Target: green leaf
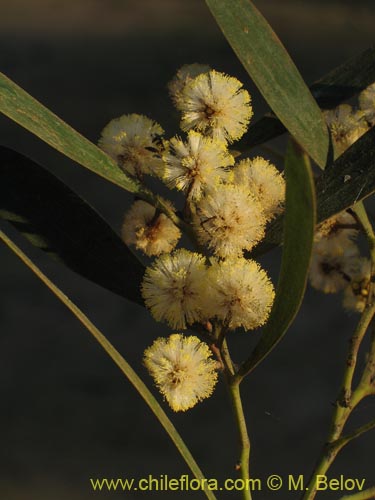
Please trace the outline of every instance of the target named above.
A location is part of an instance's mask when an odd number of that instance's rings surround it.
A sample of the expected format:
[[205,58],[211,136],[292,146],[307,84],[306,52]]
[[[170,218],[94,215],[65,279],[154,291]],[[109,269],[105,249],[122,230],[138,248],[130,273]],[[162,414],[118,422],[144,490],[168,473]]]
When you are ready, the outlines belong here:
[[320,110],[292,60],[280,41],[270,26],[250,0],[205,0],[222,31],[238,57],[273,111],[298,142],[315,161],[319,165],[324,168],[328,154],[329,140],[327,128]]
[[[355,203],[364,199],[375,192],[375,126],[352,145],[348,150],[325,169],[316,181],[317,203],[317,221],[320,222],[350,207]],[[261,255],[281,243],[282,235],[283,216],[281,216],[270,225],[265,240],[252,252],[253,256]]]
[[309,160],[306,154],[302,152],[296,144],[290,141],[288,147],[285,166],[286,184],[286,203],[284,227],[282,264],[274,302],[269,319],[262,332],[262,336],[248,360],[242,365],[239,371],[239,376],[243,377],[257,366],[268,354],[283,337],[294,319],[300,307],[304,294],[308,274],[315,227],[315,206],[314,183]]
[[0,72],[0,111],[13,120],[37,136],[51,146],[73,160],[106,179],[131,192],[136,193],[142,190],[142,186],[135,180],[126,175],[109,156],[63,121],[3,74]]
[[312,84],[310,90],[320,106],[326,109],[334,108],[341,103],[360,93],[364,89],[375,81],[375,45],[346,61]]
[[28,158],[7,148],[0,146],[0,216],[9,222],[34,245],[86,278],[128,299],[144,306],[139,287],[145,269],[98,213],[56,177]]
[[185,224],[170,208],[163,198],[155,195],[135,179],[125,174],[110,157],[106,155],[103,151],[80,134],[0,72],[0,111],[54,148],[83,166],[126,190],[139,195],[139,197],[150,203],[163,212],[178,226],[188,231]]
[[[325,108],[331,108],[335,107],[344,101],[356,95],[369,85],[375,81],[375,47],[371,47],[363,52],[335,68],[319,80],[313,83],[310,89],[320,107]],[[278,118],[266,115],[249,127],[248,132],[236,146],[236,149],[243,150],[256,146],[274,138],[286,132],[285,128]]]

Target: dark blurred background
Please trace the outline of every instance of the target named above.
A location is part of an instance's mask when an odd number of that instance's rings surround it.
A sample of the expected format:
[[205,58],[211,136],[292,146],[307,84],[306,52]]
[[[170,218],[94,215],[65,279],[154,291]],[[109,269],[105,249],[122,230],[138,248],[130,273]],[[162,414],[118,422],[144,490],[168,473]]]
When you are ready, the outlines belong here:
[[[137,477],[165,474],[177,477],[189,471],[156,420],[135,391],[80,324],[6,247],[0,246],[0,268],[0,498],[6,500],[73,500],[139,498],[135,493],[94,493],[90,488],[89,477]],[[125,113],[144,113],[161,123],[169,135],[175,133],[179,120],[168,98],[166,83],[183,63],[201,62],[238,77],[252,93],[256,120],[268,109],[232,52],[202,0],[3,0],[0,4],[0,69],[93,142],[110,119]],[[299,315],[286,338],[242,386],[252,445],[252,476],[263,478],[271,474],[309,474],[325,438],[343,370],[348,339],[358,318],[342,311],[339,296],[323,296],[309,288]],[[260,0],[255,2],[279,35],[308,83],[373,43],[375,16],[373,1],[340,1]],[[170,332],[162,325],[156,324],[145,310],[83,279],[31,248],[14,230],[3,224],[9,233],[83,309],[151,386],[151,381],[141,363],[143,350],[158,336]],[[235,477],[234,466],[237,459],[236,437],[226,391],[220,383],[212,397],[185,414],[170,415],[207,476],[217,478]],[[89,202],[118,230],[131,196],[89,173],[0,115],[0,142],[29,156],[56,173]],[[374,456],[375,432],[348,445],[331,470],[332,477],[342,474],[354,478],[366,478],[369,487],[374,477]],[[248,334],[229,339],[239,360],[257,334]],[[364,423],[375,414],[375,401],[366,401],[354,414],[354,422]],[[276,250],[262,261],[276,280],[279,254]],[[299,498],[285,489],[278,493],[263,491],[254,498]],[[161,498],[204,498],[201,493],[153,493]],[[317,498],[339,498],[341,494],[322,494]]]

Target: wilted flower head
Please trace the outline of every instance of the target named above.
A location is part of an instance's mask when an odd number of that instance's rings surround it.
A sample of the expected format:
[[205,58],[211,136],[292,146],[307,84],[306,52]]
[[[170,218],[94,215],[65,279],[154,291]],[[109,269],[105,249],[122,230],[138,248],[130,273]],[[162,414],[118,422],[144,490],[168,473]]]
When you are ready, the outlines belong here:
[[165,167],[163,179],[170,188],[174,187],[184,192],[192,200],[196,200],[200,198],[204,189],[208,186],[215,186],[226,173],[224,168],[234,164],[234,159],[229,153],[225,142],[206,137],[199,133],[194,131],[189,131],[186,143],[177,137],[170,140],[168,151],[164,154]]
[[373,83],[360,93],[359,98],[359,104],[361,109],[364,113],[367,121],[371,126],[375,126],[375,83]]
[[368,129],[368,125],[364,119],[364,115],[362,111],[354,111],[350,105],[346,104],[340,104],[337,108],[325,112],[325,116],[327,124],[330,130],[336,155],[339,156],[363,135]]
[[176,104],[181,98],[182,91],[189,82],[196,77],[201,74],[209,72],[211,69],[208,65],[193,63],[195,64],[187,64],[182,66],[177,72],[174,78],[168,83],[168,87],[172,101]]
[[212,359],[211,352],[207,345],[194,336],[185,337],[181,334],[173,334],[168,338],[158,338],[144,353],[144,363],[152,376],[158,388],[174,411],[185,411],[211,395],[217,381],[217,363]]
[[339,253],[330,251],[331,247],[324,244],[324,240],[322,245],[322,242],[314,243],[309,277],[310,283],[313,287],[326,293],[335,293],[345,288],[349,283],[351,279],[351,273],[355,262],[359,257],[359,251],[357,246],[349,240],[342,248]]
[[186,131],[192,129],[199,131],[216,139],[232,142],[240,138],[246,131],[252,115],[251,99],[247,91],[242,89],[242,84],[236,79],[213,70],[199,75],[184,87],[180,97],[176,103],[177,108],[182,112],[181,128]]
[[359,257],[351,263],[350,275],[352,279],[344,291],[343,305],[346,310],[362,313],[368,300],[371,275],[371,263],[369,259],[363,257]]
[[238,185],[248,186],[249,189],[261,203],[265,215],[268,220],[272,219],[275,215],[281,211],[285,198],[285,181],[283,175],[279,172],[275,166],[265,159],[261,157],[257,157],[252,159],[245,159],[239,162],[233,170],[234,183]]
[[173,328],[186,328],[186,324],[191,324],[204,318],[205,313],[202,309],[201,297],[204,292],[205,274],[206,269],[204,256],[184,249],[180,249],[171,254],[165,254],[161,256],[146,270],[142,284],[141,290],[146,306],[150,309],[153,316],[157,321],[165,321]]
[[101,137],[99,141],[99,145],[107,154],[113,158],[124,171],[140,178],[145,174],[154,175],[158,175],[163,166],[161,155],[160,137],[164,132],[160,125],[145,116],[134,114],[130,114],[114,119],[103,129]]
[[261,204],[249,191],[245,186],[238,186],[231,184],[223,184],[201,198],[197,204],[197,212],[193,224],[199,241],[213,251],[215,255],[219,257],[240,256],[244,249],[249,250],[255,246],[264,236],[266,220]]
[[206,306],[211,318],[215,316],[221,320],[231,329],[242,327],[246,330],[254,329],[264,324],[268,318],[274,298],[274,288],[266,273],[257,262],[243,258],[232,258],[224,261],[214,261],[208,271],[207,277],[209,292],[206,297]]
[[137,200],[132,206],[125,215],[122,228],[122,238],[127,245],[133,245],[139,250],[143,251],[147,256],[159,255],[165,252],[170,252],[173,250],[181,236],[181,232],[167,216],[162,213],[156,212],[155,207],[141,200]]

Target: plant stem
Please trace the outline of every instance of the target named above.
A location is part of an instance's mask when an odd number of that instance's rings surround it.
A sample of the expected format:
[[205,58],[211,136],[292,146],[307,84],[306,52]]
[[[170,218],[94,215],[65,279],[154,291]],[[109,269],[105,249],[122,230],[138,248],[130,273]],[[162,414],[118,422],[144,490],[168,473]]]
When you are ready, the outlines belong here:
[[370,500],[375,498],[375,486],[370,488],[352,495],[346,495],[340,498],[339,500]]
[[243,482],[244,489],[242,491],[242,496],[243,500],[252,500],[249,478],[250,439],[249,439],[245,417],[244,415],[242,403],[239,386],[240,386],[240,381],[232,377],[228,382],[228,386],[235,417],[236,424],[238,431],[239,438],[241,449],[239,463],[239,468]]
[[[375,304],[373,287],[371,287],[368,299],[363,313],[355,331],[350,341],[350,345],[346,363],[346,367],[339,396],[337,400],[330,430],[327,442],[323,449],[322,455],[316,466],[311,478],[303,500],[314,500],[316,493],[316,481],[318,475],[325,474],[341,449],[353,439],[375,426],[375,422],[373,421],[359,428],[347,436],[342,436],[343,429],[354,408],[359,404],[361,400],[372,393],[371,381],[374,375],[375,351],[375,336],[373,335],[370,354],[360,382],[353,392],[353,379],[357,363],[360,346],[375,313]],[[375,235],[363,204],[360,202],[353,207],[352,211],[368,240],[372,271],[371,275],[374,276],[375,266]]]
[[[0,238],[52,292],[73,314],[86,328],[128,379],[138,392],[150,408],[166,431],[169,436],[197,479],[204,481],[204,475],[195,461],[189,450],[174,426],[162,408],[147,387],[136,373],[116,349],[100,331],[78,307],[46,276],[37,265],[32,262],[27,256],[4,232],[0,230]],[[216,500],[215,495],[207,489],[203,490],[208,499],[212,500]]]
[[351,440],[340,439],[344,427],[352,411],[368,393],[360,384],[356,390],[352,392],[352,382],[357,360],[358,353],[361,342],[374,315],[375,311],[375,301],[367,305],[354,334],[350,342],[349,354],[348,352],[346,367],[340,392],[332,419],[332,423],[327,442],[323,449],[322,455],[312,475],[306,492],[302,500],[312,500],[316,494],[316,480],[318,475],[325,474],[341,449]]

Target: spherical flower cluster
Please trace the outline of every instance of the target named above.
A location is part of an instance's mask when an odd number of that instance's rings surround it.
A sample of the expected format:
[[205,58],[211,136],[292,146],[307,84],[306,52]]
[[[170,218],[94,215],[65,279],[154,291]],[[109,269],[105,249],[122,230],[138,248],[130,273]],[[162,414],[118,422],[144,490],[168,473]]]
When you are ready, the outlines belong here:
[[124,242],[128,245],[133,245],[137,249],[142,251],[148,256],[156,256],[166,252],[172,252],[181,236],[181,232],[173,223],[169,218],[162,213],[157,212],[153,206],[141,200],[137,200],[132,206],[125,215],[121,232]]
[[188,134],[186,143],[177,137],[173,138],[169,141],[169,146],[168,151],[164,154],[165,167],[163,178],[168,187],[175,188],[184,192],[187,196],[189,200],[199,200],[202,194],[207,187],[214,188],[217,184],[221,182],[226,174],[225,168],[234,164],[234,159],[230,154],[225,143],[211,138],[191,130]]
[[217,363],[212,358],[211,353],[207,345],[194,336],[185,337],[181,334],[173,334],[168,338],[159,338],[145,351],[144,362],[160,391],[164,396],[172,409],[177,412],[192,408],[198,402],[210,396],[217,382]]
[[151,266],[146,269],[141,289],[145,303],[157,321],[165,321],[173,328],[179,329],[204,319],[206,314],[201,299],[205,285],[204,278],[206,269],[204,256],[184,249],[180,249],[171,254],[165,254],[159,257]]
[[359,104],[361,109],[364,113],[365,117],[367,121],[370,126],[375,126],[375,83],[373,83],[360,93],[359,98]]
[[285,179],[275,166],[265,159],[261,157],[257,157],[252,159],[248,158],[241,161],[237,164],[233,170],[233,178],[235,184],[240,185],[247,186],[249,190],[260,202],[266,219],[270,220],[276,216],[282,209],[285,198]]
[[268,318],[275,295],[274,288],[266,273],[257,262],[243,258],[230,258],[223,261],[214,261],[208,270],[209,293],[207,297],[207,310],[211,311],[211,316],[219,318],[223,323],[231,329],[242,327],[246,330],[254,329],[264,324]]
[[153,175],[159,175],[163,167],[163,163],[161,155],[162,151],[160,139],[164,132],[160,125],[154,121],[144,116],[136,114],[129,114],[112,120],[103,130],[99,142],[99,146],[110,156],[115,160],[122,169],[128,173],[141,179],[144,174]]
[[209,72],[211,69],[208,65],[193,63],[195,64],[188,64],[184,65],[179,69],[174,77],[168,84],[168,88],[171,98],[176,106],[181,98],[183,90],[187,84],[191,82],[194,78],[201,74]]
[[331,217],[319,225],[314,235],[315,250],[319,253],[324,254],[330,254],[334,256],[342,256],[348,247],[352,246],[353,240],[358,236],[358,227],[356,221],[352,215],[345,211],[343,211]]
[[330,129],[336,156],[339,156],[363,135],[368,130],[368,126],[364,118],[364,113],[361,111],[354,111],[350,105],[346,104],[340,104],[337,108],[325,112],[325,116],[327,124]]
[[249,93],[242,89],[242,84],[236,79],[213,70],[199,75],[186,85],[176,103],[176,107],[182,112],[181,128],[185,131],[194,129],[219,140],[231,142],[240,139],[247,129],[252,113],[251,101]]
[[326,293],[336,293],[346,287],[350,282],[350,276],[345,272],[348,260],[359,258],[357,249],[354,245],[350,245],[340,254],[334,254],[327,251],[325,252],[318,247],[314,246],[313,250],[309,276],[310,280],[310,283],[313,287]]
[[205,195],[196,205],[197,212],[193,224],[199,241],[213,251],[216,256],[220,257],[241,256],[244,250],[250,250],[264,237],[266,220],[260,203],[244,185],[224,184],[218,186],[214,191]]
[[357,312],[363,311],[368,297],[371,268],[370,261],[360,256],[360,251],[354,240],[358,233],[356,221],[352,215],[344,211],[328,219],[319,225],[315,234],[310,274],[310,282],[313,287],[326,293],[336,293],[343,290],[344,294],[343,305],[345,309]]

